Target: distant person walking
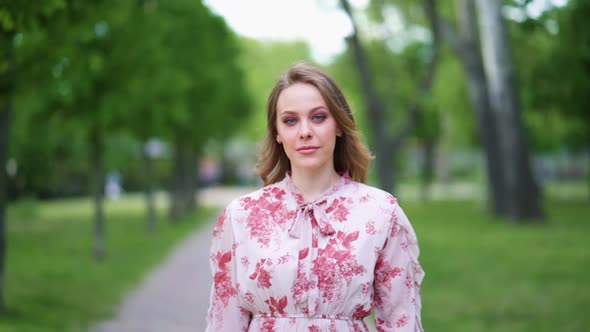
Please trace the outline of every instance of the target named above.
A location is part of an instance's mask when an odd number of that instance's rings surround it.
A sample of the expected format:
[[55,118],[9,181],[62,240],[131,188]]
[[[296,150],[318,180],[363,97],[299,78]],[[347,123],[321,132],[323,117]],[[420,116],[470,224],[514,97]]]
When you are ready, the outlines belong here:
[[105,191],[106,195],[109,199],[116,200],[120,198],[123,192],[121,174],[117,171],[112,171],[108,173],[105,184]]

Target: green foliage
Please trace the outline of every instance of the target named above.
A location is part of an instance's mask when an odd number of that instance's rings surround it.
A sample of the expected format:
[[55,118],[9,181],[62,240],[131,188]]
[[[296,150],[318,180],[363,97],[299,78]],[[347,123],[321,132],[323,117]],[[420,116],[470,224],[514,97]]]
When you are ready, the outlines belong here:
[[523,103],[526,109],[526,118],[533,146],[538,150],[559,149],[565,145],[575,148],[587,147],[590,140],[590,103],[586,93],[590,87],[590,46],[590,36],[587,19],[590,9],[588,1],[571,0],[562,8],[552,8],[536,19],[530,17],[523,21],[514,23],[511,31],[513,35],[521,83]]
[[[160,45],[156,51],[163,53],[164,62],[159,64],[158,70],[153,74],[165,78],[158,87],[163,88],[164,103],[160,102],[158,111],[163,113],[161,118],[166,127],[168,136],[184,136],[197,147],[210,138],[223,139],[231,134],[251,110],[250,99],[246,89],[244,76],[238,62],[240,51],[238,41],[221,18],[212,15],[203,4],[192,1],[176,1],[174,2],[160,2],[149,20],[157,20],[160,25],[159,35]],[[149,84],[149,79],[142,82]]]
[[[416,101],[418,90],[418,85],[425,73],[431,48],[429,33],[421,4],[416,2],[406,1],[372,1],[367,9],[368,15],[372,20],[362,28],[361,34],[368,36],[362,40],[366,50],[371,73],[378,93],[388,111],[385,119],[389,124],[391,133],[397,132],[399,128],[405,124],[410,106]],[[425,105],[427,101],[421,100],[420,108],[433,110],[432,105]],[[423,117],[423,123],[422,134],[426,134],[428,117]],[[350,70],[355,69],[352,65]]]
[[[527,7],[531,6],[532,0],[505,1],[512,11],[523,13],[525,20],[510,20],[510,35],[515,56],[524,113],[530,144],[537,151],[566,147],[581,148],[587,146],[590,136],[587,92],[590,86],[588,66],[590,55],[587,29],[588,1],[578,0],[568,1],[564,7],[549,7],[538,17],[526,17]],[[419,77],[415,64],[419,60],[421,35],[416,33],[425,23],[419,2],[381,0],[370,2],[367,12],[368,23],[363,26],[365,36],[371,37],[370,58],[375,64],[372,69],[376,73],[385,73],[395,77],[395,85],[383,78],[377,78],[379,91],[396,107],[401,106],[412,97],[415,78]],[[446,126],[443,130],[445,143],[453,146],[478,145],[477,124],[469,102],[463,73],[453,54],[443,50],[432,96],[425,103],[427,109],[438,111],[426,115],[427,122],[436,123],[441,122]],[[437,3],[440,16],[454,26],[456,8],[453,1]],[[394,55],[386,55],[394,50]],[[423,130],[419,128],[418,137]]]
[[[461,65],[447,47],[441,49],[441,55],[437,74],[431,95],[428,101],[429,106],[438,110],[438,117],[441,121],[440,125],[444,127],[442,130],[444,133],[444,141],[446,145],[458,147],[464,147],[479,146],[479,141],[477,130],[477,120],[469,100],[466,83]],[[436,119],[431,118],[430,121],[436,121]]]
[[370,128],[368,126],[365,106],[365,102],[357,72],[355,69],[355,65],[351,52],[345,52],[343,55],[336,57],[332,64],[328,68],[329,72],[339,84],[350,106],[358,128],[364,133],[365,142],[368,142]]
[[[418,100],[419,86],[426,72],[432,49],[429,32],[422,4],[410,1],[372,1],[365,12],[368,21],[363,21],[360,27],[371,73],[378,95],[385,105],[387,112],[385,119],[389,126],[388,130],[391,134],[400,132],[400,128],[405,126],[409,117],[409,110],[416,105],[421,114],[412,135],[419,140],[437,141],[442,132],[441,119],[448,118],[448,110],[434,98],[428,97]],[[331,67],[338,81],[343,82],[343,89],[348,93],[350,101],[357,113],[360,127],[367,129],[365,103],[360,94],[362,90],[355,70],[356,64],[349,54],[345,54],[335,60]],[[435,79],[441,76],[435,74]]]
[[[386,118],[391,132],[395,132],[405,124],[410,106],[414,103],[416,96],[418,83],[425,69],[425,55],[429,50],[428,46],[419,42],[409,44],[401,51],[395,52],[380,40],[365,41],[366,48],[370,62],[370,66],[376,88],[388,111]],[[368,129],[365,101],[361,93],[362,89],[355,68],[355,64],[350,54],[342,54],[329,67],[329,71],[340,84],[352,108],[359,127],[368,133]],[[414,132],[415,136],[422,138],[437,137],[440,133],[439,121],[436,120],[440,111],[447,111],[442,105],[435,103],[433,99],[420,100],[420,108],[425,112],[420,122],[420,128]]]
[[[53,13],[50,20],[38,20],[44,24],[31,24],[17,32],[10,41],[14,46],[17,63],[17,83],[14,126],[10,157],[19,163],[18,178],[9,180],[17,191],[44,196],[72,192],[79,194],[87,191],[88,165],[90,146],[100,149],[116,148],[116,152],[106,151],[108,166],[135,168],[141,160],[137,155],[138,148],[153,136],[171,142],[179,137],[197,153],[208,140],[226,140],[251,112],[251,100],[239,59],[241,51],[239,42],[221,18],[214,15],[200,1],[188,0],[160,1],[64,1]],[[128,138],[123,146],[113,146],[110,142],[124,136]],[[19,13],[28,8],[27,2],[9,8]],[[26,15],[38,15],[36,10]],[[126,159],[131,165],[121,163]]]
[[[109,218],[108,237],[109,256],[104,261],[96,261],[90,253],[92,204],[89,199],[64,200],[51,203],[37,203],[29,201],[10,206],[8,210],[8,232],[9,242],[6,272],[6,299],[9,312],[0,322],[0,332],[79,332],[88,330],[89,325],[110,317],[128,290],[138,284],[143,276],[164,258],[179,240],[213,218],[218,210],[204,209],[180,223],[162,223],[157,236],[145,232],[144,205],[141,197],[127,197],[120,201],[106,202],[106,212]],[[161,218],[165,218],[163,202],[159,200],[158,211]],[[34,205],[34,214],[23,213],[23,209],[29,210]]]
[[65,8],[65,0],[52,0],[44,1],[40,4],[34,0],[23,0],[19,1],[5,0],[0,0],[0,30],[5,31],[22,31],[42,24],[56,12]]

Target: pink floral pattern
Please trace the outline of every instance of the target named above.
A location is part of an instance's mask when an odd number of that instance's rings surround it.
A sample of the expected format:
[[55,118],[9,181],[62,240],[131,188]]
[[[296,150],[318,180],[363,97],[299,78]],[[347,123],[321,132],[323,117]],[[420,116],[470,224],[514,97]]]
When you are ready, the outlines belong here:
[[411,224],[395,198],[385,191],[352,181],[345,173],[338,182],[319,199],[313,202],[305,202],[288,175],[281,181],[234,200],[220,215],[213,230],[210,260],[214,281],[211,289],[210,306],[207,315],[207,332],[268,331],[284,332],[289,331],[369,331],[363,320],[375,310],[375,325],[379,331],[422,331],[420,288],[424,273],[418,261],[419,251],[417,239]]

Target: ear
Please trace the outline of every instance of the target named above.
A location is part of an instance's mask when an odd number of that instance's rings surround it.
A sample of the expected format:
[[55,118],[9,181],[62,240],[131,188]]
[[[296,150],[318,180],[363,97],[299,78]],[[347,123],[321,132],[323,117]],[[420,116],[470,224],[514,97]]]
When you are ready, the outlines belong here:
[[276,139],[277,142],[280,146],[282,144],[281,140],[280,140],[278,135],[277,134]]
[[337,137],[342,137],[342,131],[339,129],[337,129],[336,134]]

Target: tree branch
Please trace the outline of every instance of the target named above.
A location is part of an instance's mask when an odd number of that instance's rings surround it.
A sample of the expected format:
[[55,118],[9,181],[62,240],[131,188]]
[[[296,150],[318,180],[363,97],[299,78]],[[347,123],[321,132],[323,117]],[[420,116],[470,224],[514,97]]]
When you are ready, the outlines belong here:
[[408,135],[415,126],[420,114],[420,105],[425,97],[430,92],[438,65],[440,44],[440,34],[439,23],[437,17],[437,10],[435,0],[424,0],[424,10],[429,23],[431,27],[432,37],[432,43],[430,55],[427,65],[427,69],[425,74],[418,85],[416,97],[408,109],[408,119],[402,128],[392,139],[390,143],[394,146],[398,144],[402,139]]
[[358,70],[361,81],[361,85],[366,99],[367,110],[370,115],[369,120],[374,132],[374,136],[381,139],[383,132],[383,113],[384,108],[382,102],[377,94],[376,90],[371,79],[367,58],[359,38],[356,23],[349,2],[345,0],[340,1],[341,6],[350,19],[353,30],[352,34],[346,39],[353,51],[354,57]]
[[461,54],[462,52],[463,45],[457,33],[449,23],[443,18],[437,14],[437,20],[441,33],[442,37],[450,46],[456,54]]

